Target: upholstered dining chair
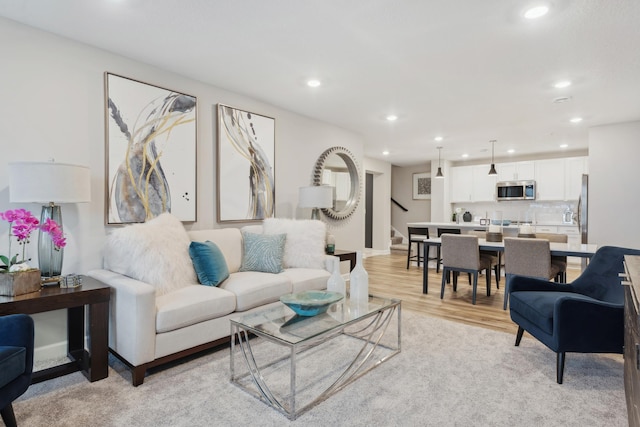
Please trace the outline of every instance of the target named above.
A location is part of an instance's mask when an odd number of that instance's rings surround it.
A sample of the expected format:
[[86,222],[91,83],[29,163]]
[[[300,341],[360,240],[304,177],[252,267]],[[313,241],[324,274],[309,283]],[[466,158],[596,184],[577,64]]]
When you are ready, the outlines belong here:
[[[444,234],[461,234],[461,229],[457,228],[437,228],[437,233],[438,237],[440,237]],[[437,247],[436,262],[436,272],[439,273],[440,271],[440,267],[442,263],[442,260],[441,247]]]
[[562,384],[566,352],[584,353],[623,353],[624,337],[624,291],[618,274],[624,271],[623,261],[625,255],[640,255],[640,250],[608,246],[599,248],[582,274],[570,284],[560,285],[544,280],[519,276],[513,278],[510,285],[510,317],[518,326],[515,345],[519,346],[525,330],[557,354],[556,363],[557,383]]
[[[497,258],[497,263],[495,268],[496,282],[497,287],[499,290],[499,285],[501,273],[502,256],[502,252],[500,251],[480,250],[480,253],[495,257]],[[479,238],[486,239],[486,231],[480,230],[471,230],[467,233],[476,236]]]
[[487,296],[490,296],[491,288],[491,269],[496,267],[498,258],[480,253],[478,245],[478,237],[471,235],[442,234],[441,238],[442,254],[442,265],[443,269],[442,273],[441,292],[440,298],[443,300],[446,282],[446,278],[451,271],[453,274],[453,290],[457,292],[457,277],[459,272],[465,272],[472,275],[472,303],[476,305],[476,300],[478,276],[479,271],[486,270],[486,290]]
[[505,278],[505,291],[503,305],[503,309],[506,310],[508,303],[510,282],[515,275],[533,277],[548,280],[555,278],[559,272],[559,267],[551,263],[550,245],[549,241],[544,239],[522,238],[504,238]]
[[[424,246],[423,240],[429,238],[429,232],[428,228],[416,227],[408,227],[408,241],[407,264],[407,269],[409,269],[411,259],[415,259],[418,267],[420,267],[420,262],[424,260],[425,266],[428,261],[428,255]],[[416,245],[416,255],[411,255],[413,243]]]
[[[551,262],[559,268],[559,272],[555,279],[556,282],[566,283],[567,256],[551,256]],[[534,235],[538,238],[548,240],[551,242],[566,243],[568,242],[568,235],[564,234],[550,233],[537,233]]]
[[0,414],[6,426],[11,427],[17,425],[13,409],[12,402],[24,393],[30,385],[33,367],[34,333],[33,319],[29,316],[24,314],[14,314],[0,317]]

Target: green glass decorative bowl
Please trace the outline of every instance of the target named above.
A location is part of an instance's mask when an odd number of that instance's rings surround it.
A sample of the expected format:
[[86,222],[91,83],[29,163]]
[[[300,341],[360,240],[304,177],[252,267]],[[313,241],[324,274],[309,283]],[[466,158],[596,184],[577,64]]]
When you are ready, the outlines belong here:
[[280,301],[289,307],[297,314],[301,316],[314,316],[326,312],[330,305],[343,299],[343,294],[336,292],[312,290],[310,290],[292,294],[284,295],[280,297]]

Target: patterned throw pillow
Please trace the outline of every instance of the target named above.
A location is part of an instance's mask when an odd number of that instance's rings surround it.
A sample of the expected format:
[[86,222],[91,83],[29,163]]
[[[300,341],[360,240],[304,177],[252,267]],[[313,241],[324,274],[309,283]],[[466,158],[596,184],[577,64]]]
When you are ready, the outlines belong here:
[[190,243],[189,251],[199,282],[204,285],[209,286],[217,286],[222,282],[229,277],[229,271],[223,254],[217,245],[211,241],[201,242],[194,241]]
[[268,235],[243,232],[243,251],[242,264],[239,271],[255,271],[271,273],[279,273],[283,271],[283,256],[286,234],[278,234]]

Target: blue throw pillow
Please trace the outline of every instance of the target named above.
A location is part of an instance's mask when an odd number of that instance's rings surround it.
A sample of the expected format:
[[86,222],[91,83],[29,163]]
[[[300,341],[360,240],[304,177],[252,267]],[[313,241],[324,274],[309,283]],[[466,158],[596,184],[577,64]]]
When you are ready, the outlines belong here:
[[271,273],[279,273],[283,271],[283,257],[286,234],[274,234],[268,235],[243,232],[243,251],[242,264],[239,271],[255,271]]
[[204,285],[211,286],[217,286],[222,282],[229,277],[229,271],[223,254],[219,248],[215,243],[208,241],[203,243],[194,241],[190,243],[189,253],[197,275],[199,282]]

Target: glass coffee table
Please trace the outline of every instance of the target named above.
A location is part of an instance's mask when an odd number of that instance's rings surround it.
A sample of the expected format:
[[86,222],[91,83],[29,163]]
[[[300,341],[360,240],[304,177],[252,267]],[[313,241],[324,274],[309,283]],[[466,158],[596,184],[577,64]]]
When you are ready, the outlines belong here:
[[310,317],[299,316],[283,304],[254,312],[231,320],[231,355],[230,360],[231,382],[287,416],[292,420],[401,351],[401,300],[370,297],[368,303],[356,305],[347,298],[330,306],[326,313]]

